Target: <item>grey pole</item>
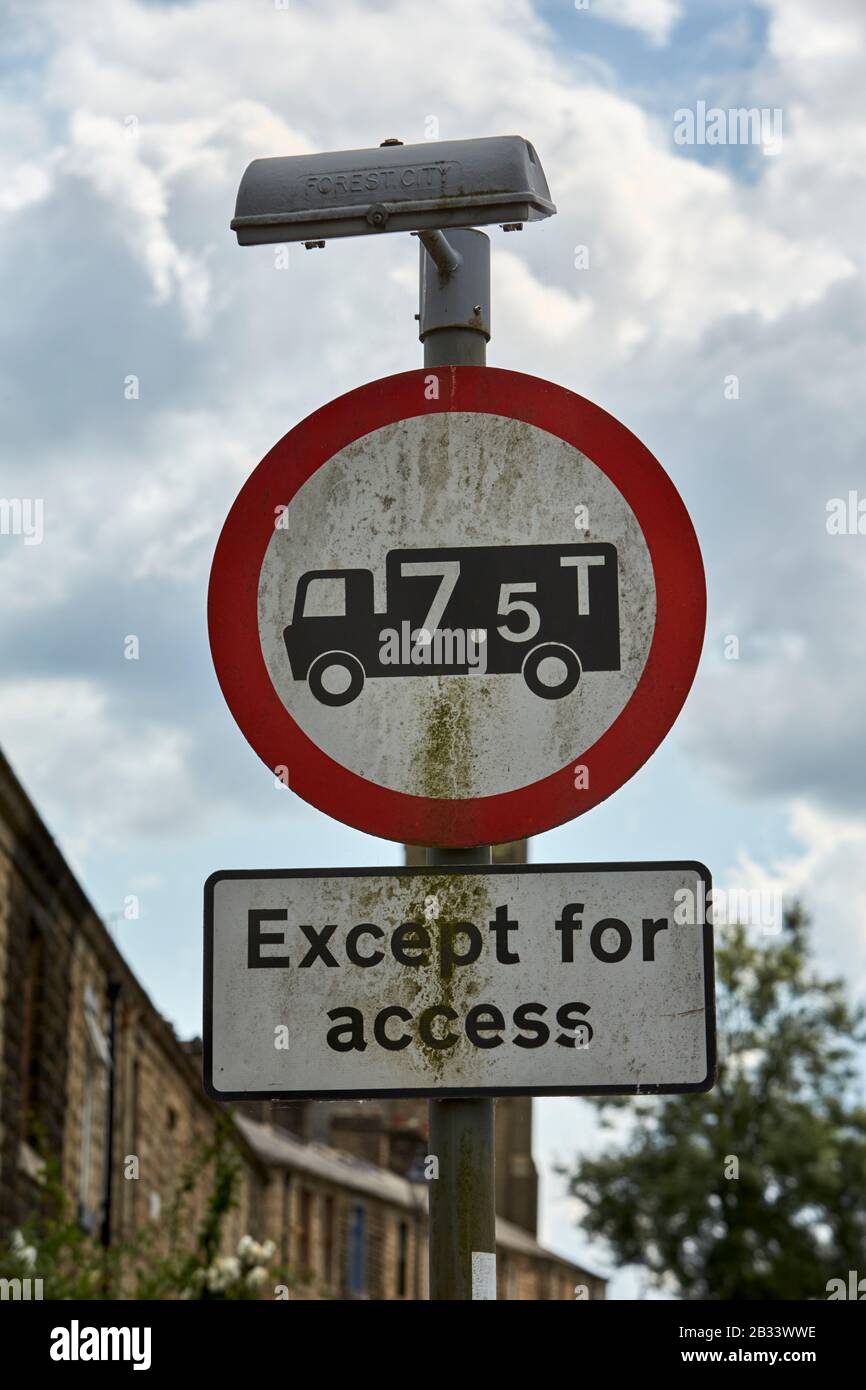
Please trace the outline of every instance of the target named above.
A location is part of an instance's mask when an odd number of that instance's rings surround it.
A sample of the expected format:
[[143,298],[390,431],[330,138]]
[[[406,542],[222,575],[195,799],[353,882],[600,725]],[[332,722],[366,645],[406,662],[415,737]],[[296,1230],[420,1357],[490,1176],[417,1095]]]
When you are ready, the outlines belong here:
[[420,248],[420,293],[419,336],[424,346],[424,365],[431,367],[455,365],[486,366],[486,345],[490,335],[490,243],[486,234],[475,229],[449,231],[447,237],[440,231],[417,233],[422,244]]
[[[495,1297],[495,1185],[494,1102],[490,1098],[431,1100],[428,1105],[430,1153],[438,1159],[438,1178],[429,1183],[429,1295],[431,1300],[470,1300],[474,1297]],[[424,366],[432,368],[455,365],[486,366],[486,344],[490,334],[490,252],[488,236],[478,230],[455,230],[445,235],[440,232],[420,232],[420,338],[424,345]],[[490,864],[490,846],[478,846],[470,849],[427,849],[427,865]]]

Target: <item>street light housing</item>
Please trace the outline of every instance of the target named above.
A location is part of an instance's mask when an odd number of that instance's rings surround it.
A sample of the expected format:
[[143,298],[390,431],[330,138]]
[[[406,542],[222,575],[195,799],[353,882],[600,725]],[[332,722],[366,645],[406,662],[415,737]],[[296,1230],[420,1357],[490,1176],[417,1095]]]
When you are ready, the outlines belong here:
[[320,241],[339,237],[469,227],[490,224],[513,225],[545,218],[556,212],[541,164],[532,145],[520,136],[507,136],[402,145],[392,140],[376,148],[253,160],[243,175],[231,224],[240,245]]

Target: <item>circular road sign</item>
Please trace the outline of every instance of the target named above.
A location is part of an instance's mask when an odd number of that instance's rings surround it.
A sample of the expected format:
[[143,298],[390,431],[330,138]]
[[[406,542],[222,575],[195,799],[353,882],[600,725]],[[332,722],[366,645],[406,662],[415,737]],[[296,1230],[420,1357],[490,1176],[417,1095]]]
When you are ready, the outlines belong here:
[[694,677],[705,626],[705,584],[698,543],[683,502],[660,465],[634,435],[601,408],[551,382],[496,368],[450,367],[411,371],[363,385],[318,410],[279,440],[247,480],[227,517],[213,561],[208,604],[210,643],[222,692],[245,737],[278,778],[317,808],[356,828],[398,841],[446,847],[499,843],[535,834],[578,816],[611,794],[639,769],[673,725]]

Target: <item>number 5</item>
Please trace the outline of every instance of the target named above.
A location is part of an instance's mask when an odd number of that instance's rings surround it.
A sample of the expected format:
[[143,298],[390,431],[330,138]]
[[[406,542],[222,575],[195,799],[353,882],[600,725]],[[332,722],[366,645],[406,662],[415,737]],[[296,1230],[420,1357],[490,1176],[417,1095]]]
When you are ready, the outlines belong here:
[[537,588],[536,582],[509,584],[501,584],[497,613],[504,616],[514,612],[520,612],[526,614],[527,624],[525,628],[516,632],[506,625],[498,626],[497,631],[505,640],[521,642],[531,640],[540,631],[540,615],[535,605],[524,599],[515,599],[510,596],[516,593],[535,593]]

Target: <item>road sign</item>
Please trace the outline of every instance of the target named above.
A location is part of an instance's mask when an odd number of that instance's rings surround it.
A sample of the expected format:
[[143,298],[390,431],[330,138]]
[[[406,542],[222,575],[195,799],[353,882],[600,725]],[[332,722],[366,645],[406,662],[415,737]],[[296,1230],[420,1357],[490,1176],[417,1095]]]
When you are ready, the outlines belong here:
[[209,630],[218,679],[236,721],[276,777],[330,816],[385,838],[445,847],[504,842],[542,831],[587,811],[633,775],[664,737],[682,706],[697,667],[705,623],[705,585],[697,540],[681,499],[657,461],[626,428],[597,406],[550,382],[494,368],[444,367],[411,371],[366,385],[324,406],[286,435],[253,472],[231,509],[216,549],[209,592]]
[[217,1099],[492,1094],[565,1095],[709,1090],[715,1066],[712,942],[706,914],[711,879],[702,864],[664,863],[335,870],[217,871],[205,887],[205,1088]]

